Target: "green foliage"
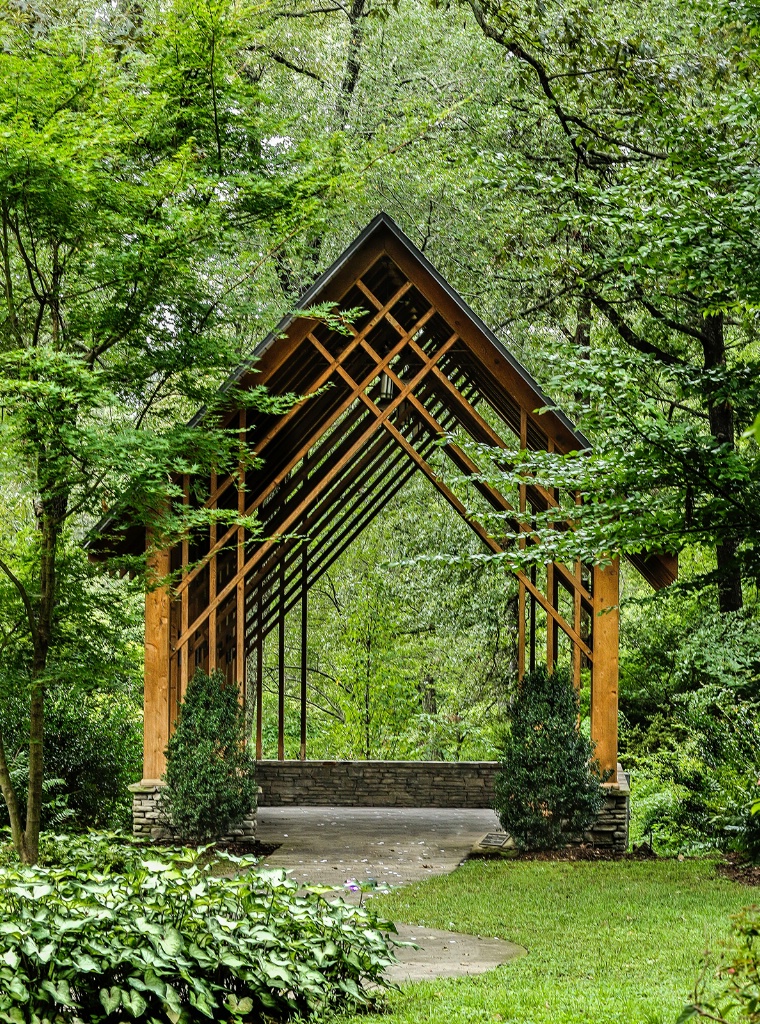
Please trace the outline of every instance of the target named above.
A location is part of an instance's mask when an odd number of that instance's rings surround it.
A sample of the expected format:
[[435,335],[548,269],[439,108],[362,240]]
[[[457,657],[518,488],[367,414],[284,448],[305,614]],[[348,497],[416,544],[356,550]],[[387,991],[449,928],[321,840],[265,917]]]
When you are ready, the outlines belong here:
[[509,712],[509,725],[500,750],[500,771],[495,780],[495,808],[502,825],[520,849],[545,849],[555,847],[563,841],[583,833],[593,822],[604,801],[604,793],[598,771],[593,761],[593,746],[578,728],[578,697],[568,674],[560,671],[550,674],[543,668],[527,674],[519,685]]
[[760,855],[760,822],[752,809],[757,800],[760,775],[760,717],[756,703],[737,699],[734,692],[714,686],[707,686],[674,700],[672,729],[661,749],[640,759],[632,774],[632,841],[650,836],[659,851],[667,853],[703,851],[712,848],[733,849],[753,859]]
[[124,864],[104,863],[102,838],[68,847],[66,863],[55,867],[3,867],[0,879],[0,1019],[8,1024],[85,1020],[90,1024],[131,1019],[177,1022],[267,1020],[324,1012],[344,1004],[367,1005],[374,999],[362,986],[369,982],[382,985],[382,971],[391,961],[388,934],[394,926],[379,919],[374,910],[326,901],[314,891],[301,892],[283,871],[256,869],[253,859],[221,856],[238,873],[220,878],[202,851],[126,850]]
[[254,807],[256,798],[255,757],[245,744],[245,711],[239,702],[237,687],[225,685],[223,672],[217,671],[209,676],[199,668],[189,682],[176,728],[168,743],[164,796],[165,808],[170,825],[175,834],[184,841],[200,842],[221,836]]
[[[127,786],[139,776],[142,752],[142,736],[139,701],[131,695],[109,693],[105,688],[101,693],[55,688],[48,703],[45,734],[47,782],[57,782],[43,803],[42,825],[47,829],[61,827],[63,819],[57,816],[64,803],[68,827],[86,828],[127,827],[131,817],[131,801]],[[4,702],[2,717],[7,743],[15,753],[11,760],[14,784],[21,800],[25,801],[28,781],[28,755],[22,742],[28,729],[24,703],[17,700]],[[4,807],[0,807],[0,821],[7,820]],[[16,765],[21,774],[15,776]]]
[[695,991],[693,1001],[685,1007],[676,1024],[684,1024],[688,1021],[703,1018],[723,1024],[740,1021],[755,1024],[760,1023],[760,949],[757,944],[760,933],[760,907],[754,905],[744,909],[732,918],[733,941],[723,955],[714,981],[709,979],[709,963],[707,963]]

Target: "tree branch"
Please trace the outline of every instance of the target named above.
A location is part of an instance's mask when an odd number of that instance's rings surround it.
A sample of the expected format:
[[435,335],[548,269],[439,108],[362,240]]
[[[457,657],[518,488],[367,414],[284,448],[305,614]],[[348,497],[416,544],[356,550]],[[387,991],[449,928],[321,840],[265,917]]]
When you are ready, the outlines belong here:
[[533,69],[545,96],[549,101],[567,139],[577,157],[586,167],[607,166],[630,162],[632,157],[620,155],[615,156],[592,149],[578,142],[573,126],[581,128],[596,138],[615,146],[648,158],[664,159],[668,154],[647,150],[628,141],[623,142],[601,131],[577,114],[572,114],[565,110],[552,86],[552,80],[560,76],[549,74],[545,66],[518,42],[507,38],[505,33],[498,31],[488,22],[480,0],[468,0],[469,5],[483,34]]
[[666,365],[684,365],[683,361],[640,337],[627,323],[615,307],[608,301],[589,289],[588,295],[593,305],[603,314],[625,342],[642,353],[653,356]]
[[294,63],[277,53],[261,47],[256,49],[280,64],[297,73],[302,74],[318,82],[324,86],[324,80],[320,75]]
[[640,284],[636,284],[636,291],[638,296],[638,300],[650,314],[654,318],[669,328],[693,338],[704,344],[705,339],[705,333],[682,323],[669,317],[660,310],[644,297],[643,291]]
[[14,586],[19,594],[25,609],[31,632],[34,644],[36,644],[38,634],[36,621],[32,604],[25,587],[19,579],[2,559],[0,559],[0,568],[5,574]]

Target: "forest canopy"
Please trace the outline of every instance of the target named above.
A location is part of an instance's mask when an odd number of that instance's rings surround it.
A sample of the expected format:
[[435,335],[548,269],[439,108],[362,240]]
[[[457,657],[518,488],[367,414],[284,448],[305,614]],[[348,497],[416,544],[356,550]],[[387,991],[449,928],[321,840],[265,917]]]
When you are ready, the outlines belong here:
[[[650,826],[676,845],[730,825],[728,808],[744,808],[756,765],[732,723],[755,720],[760,653],[757,625],[760,521],[758,447],[751,429],[760,409],[758,231],[760,188],[758,13],[755,4],[714,0],[705,3],[415,2],[408,0],[90,2],[0,1],[0,470],[3,490],[0,561],[0,780],[17,848],[33,861],[44,808],[45,743],[71,809],[84,816],[74,771],[62,754],[79,700],[95,733],[119,705],[138,729],[140,580],[105,578],[85,560],[82,541],[99,517],[127,494],[134,523],[175,538],[192,525],[171,509],[173,475],[238,465],[239,440],[220,429],[218,386],[377,211],[387,211],[593,442],[593,452],[519,456],[492,481],[510,488],[529,479],[585,497],[535,523],[544,545],[520,557],[599,558],[613,551],[679,553],[682,582],[655,598],[630,574],[624,580],[621,697],[623,756],[640,773]],[[323,624],[309,640],[309,682],[319,749],[344,756],[489,756],[514,683],[514,595],[506,567],[484,561],[459,527],[416,481],[335,566],[323,588]],[[109,770],[120,778],[138,770],[131,740]],[[672,809],[683,788],[703,794],[682,821]],[[238,400],[275,409],[285,407],[256,388]],[[202,404],[208,411],[202,432],[184,426]]]

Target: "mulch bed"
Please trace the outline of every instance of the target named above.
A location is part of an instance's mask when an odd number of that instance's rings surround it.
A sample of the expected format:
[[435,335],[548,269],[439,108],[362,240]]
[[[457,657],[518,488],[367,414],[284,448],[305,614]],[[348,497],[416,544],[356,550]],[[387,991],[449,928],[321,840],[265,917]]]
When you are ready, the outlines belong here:
[[598,847],[586,844],[553,851],[543,851],[521,852],[516,855],[516,859],[523,860],[554,861],[637,861],[657,859],[657,855],[647,844],[641,844],[633,847],[630,851],[622,852],[603,847]]
[[743,861],[737,854],[726,854],[726,861],[718,866],[718,873],[734,882],[749,886],[760,886],[760,864],[753,864]]
[[493,852],[485,850],[472,854],[470,859],[506,859],[530,861],[636,861],[657,859],[657,855],[647,844],[642,844],[624,853],[607,848],[588,845],[574,846],[556,850],[532,851],[499,850]]

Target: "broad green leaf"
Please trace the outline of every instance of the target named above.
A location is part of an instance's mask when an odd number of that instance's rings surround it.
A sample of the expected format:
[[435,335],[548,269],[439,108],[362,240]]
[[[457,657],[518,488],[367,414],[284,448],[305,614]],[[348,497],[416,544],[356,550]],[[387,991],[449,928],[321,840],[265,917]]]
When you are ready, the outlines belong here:
[[107,1014],[114,1014],[122,1002],[123,991],[119,986],[114,986],[110,989],[102,988],[99,993],[100,1001]]

